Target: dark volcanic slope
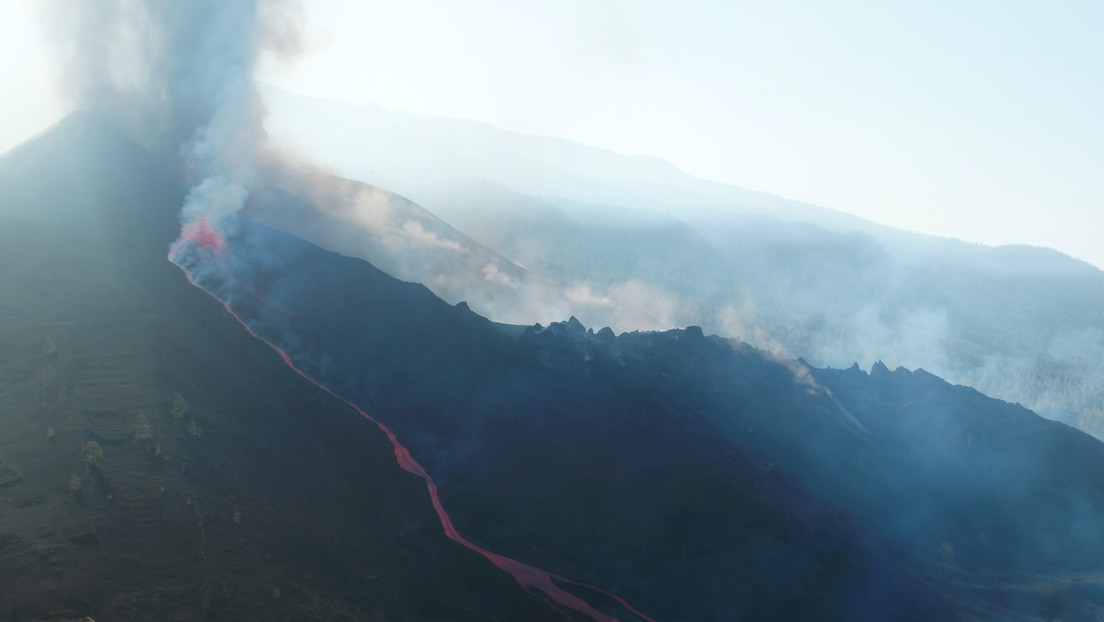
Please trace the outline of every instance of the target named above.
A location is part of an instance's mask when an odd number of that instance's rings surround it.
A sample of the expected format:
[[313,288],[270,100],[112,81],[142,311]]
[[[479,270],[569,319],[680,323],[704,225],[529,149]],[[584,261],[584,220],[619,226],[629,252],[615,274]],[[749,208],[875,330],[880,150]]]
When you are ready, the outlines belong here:
[[297,364],[392,427],[435,477],[458,528],[477,544],[625,596],[648,615],[664,620],[795,619],[1088,619],[1100,612],[1102,579],[1094,573],[1104,559],[1104,446],[1085,434],[923,373],[812,370],[802,362],[780,360],[742,344],[703,336],[699,330],[625,334],[591,333],[574,321],[543,328],[497,327],[461,305],[448,306],[420,285],[398,282],[364,262],[329,253],[262,226],[246,223],[219,258],[192,255],[189,265],[263,336],[287,351]]
[[[279,345],[302,367],[358,401],[399,435],[435,478],[461,532],[494,551],[627,597],[647,615],[661,620],[796,619],[946,619],[953,616],[934,589],[878,544],[869,544],[852,521],[809,493],[787,473],[772,474],[771,457],[759,447],[712,435],[721,412],[707,402],[699,383],[672,376],[673,368],[690,363],[702,371],[732,371],[718,365],[734,352],[726,341],[687,337],[705,346],[704,358],[691,362],[678,334],[646,336],[642,351],[613,354],[592,347],[578,323],[513,339],[463,306],[448,306],[419,285],[396,281],[364,262],[332,254],[265,227],[244,223],[238,236],[198,281],[225,296],[262,337]],[[783,444],[832,433],[842,451],[862,444],[848,423],[832,419],[819,398],[792,405],[792,373],[757,353],[739,357],[745,399],[785,405],[801,422],[775,432]],[[600,598],[594,602],[615,616],[626,611]],[[753,405],[755,421],[770,414]]]
[[87,615],[110,620],[550,620],[562,617],[518,589],[510,579],[441,535],[420,482],[396,468],[388,441],[349,410],[296,375],[164,258],[177,230],[175,212],[182,196],[172,175],[95,115],[79,114],[0,159],[0,618],[13,621],[70,618]]

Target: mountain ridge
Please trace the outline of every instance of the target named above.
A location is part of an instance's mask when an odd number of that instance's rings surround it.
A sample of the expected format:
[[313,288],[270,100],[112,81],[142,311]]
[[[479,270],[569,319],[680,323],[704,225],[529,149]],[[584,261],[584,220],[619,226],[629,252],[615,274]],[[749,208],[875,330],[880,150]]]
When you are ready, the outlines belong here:
[[[397,120],[393,124],[400,127],[429,122],[440,128],[453,126],[483,131],[496,138],[482,138],[488,144],[533,140],[576,152],[594,153],[596,159],[629,160],[645,164],[636,175],[644,178],[647,172],[667,174],[714,190],[702,193],[725,203],[760,212],[780,212],[794,220],[810,221],[830,229],[853,230],[890,239],[915,237],[938,243],[949,243],[989,249],[1021,247],[1052,252],[1099,271],[1104,269],[1056,249],[1028,244],[1007,244],[993,245],[967,241],[950,236],[923,233],[883,224],[840,210],[789,198],[779,194],[746,188],[730,183],[696,176],[683,170],[677,165],[655,155],[622,153],[608,148],[598,147],[567,138],[507,130],[484,121],[447,117],[430,116],[389,109],[376,103],[356,104],[320,97],[300,94],[268,84],[261,83],[262,93],[271,106],[276,137],[303,147],[304,140],[293,136],[298,130],[287,117],[304,114],[296,105],[304,102],[324,108],[371,113],[363,116],[372,119],[367,126],[382,130],[383,122],[375,117]],[[346,163],[348,158],[337,158],[315,153],[319,160],[333,166],[342,176],[370,183],[381,174],[377,169],[384,168],[374,161],[363,167],[350,168]],[[381,179],[375,184],[402,192],[411,185],[408,181],[398,182],[393,179]],[[433,206],[437,202],[418,192],[409,197],[417,203]],[[555,196],[545,192],[511,188],[535,198]],[[354,133],[365,130],[356,123],[348,123],[346,127]],[[527,146],[511,145],[511,151],[524,152],[533,150]],[[466,134],[462,129],[453,129],[444,133]],[[482,149],[475,147],[470,150],[477,156]],[[596,203],[602,202],[589,197],[585,201]],[[611,204],[621,204],[624,200],[614,200]],[[471,175],[472,179],[480,179],[480,175]],[[464,178],[456,176],[454,182]],[[684,207],[694,207],[693,202]]]
[[[332,256],[274,231],[246,226],[229,265],[248,260],[250,246],[278,250],[288,263],[260,265],[301,283],[281,286],[273,298],[282,305],[297,304],[293,317],[244,300],[238,309],[266,340],[285,340],[296,363],[380,414],[442,484],[442,498],[460,529],[503,552],[531,546],[544,553],[534,562],[555,569],[560,554],[573,560],[568,568],[598,568],[584,579],[614,588],[649,611],[647,595],[616,579],[599,580],[611,571],[602,555],[628,556],[627,543],[596,548],[589,534],[563,532],[578,521],[612,525],[610,502],[636,517],[632,529],[657,529],[656,535],[635,537],[658,544],[678,537],[651,517],[686,493],[655,486],[670,476],[689,484],[698,472],[725,472],[753,489],[764,472],[795,478],[797,489],[763,508],[806,507],[795,515],[828,516],[803,505],[807,494],[845,510],[858,524],[903,548],[896,563],[942,577],[943,551],[956,551],[955,566],[968,574],[1054,572],[1084,539],[1067,530],[1065,507],[1018,516],[985,510],[981,500],[995,497],[991,505],[1020,507],[1045,487],[1032,479],[1026,498],[1003,492],[1014,480],[991,468],[992,462],[1037,454],[1028,464],[1048,465],[1046,443],[992,453],[988,445],[942,444],[958,419],[941,419],[935,435],[904,436],[895,423],[882,439],[862,432],[877,423],[877,411],[859,412],[866,398],[827,390],[807,378],[837,378],[695,330],[613,335],[608,331],[589,332],[577,321],[530,327],[506,341],[491,335],[499,329],[463,307],[434,302],[435,312],[414,313],[394,309],[401,299],[382,274],[352,259]],[[931,408],[964,408],[962,418],[999,420],[1010,407],[917,371],[916,382],[937,388]],[[763,586],[765,601],[730,599],[713,604],[695,601],[702,619],[719,619],[720,611],[778,612],[771,587]],[[1049,440],[1075,435],[1097,462],[1104,459],[1100,444],[1088,436],[1018,409]],[[899,576],[897,601],[949,616],[917,580]],[[352,292],[308,275],[359,273],[367,270],[382,283]],[[970,610],[985,608],[958,578],[939,594]],[[837,607],[832,598],[856,596],[837,585],[828,596],[803,583],[810,599],[795,607]],[[947,458],[920,470],[903,458],[926,449],[941,448]],[[677,600],[655,603],[658,586],[674,578],[651,569],[665,578],[648,591],[661,617],[678,617]],[[578,497],[577,485],[597,491],[585,497],[597,513],[589,519],[565,499]],[[917,510],[917,490],[925,490],[925,520],[902,530],[881,525],[899,525]],[[1057,557],[1034,544],[1035,529],[1060,543]],[[1081,478],[1079,487],[1060,494],[1064,500],[1098,488],[1101,483]],[[237,269],[238,287],[255,288],[264,280]],[[708,448],[709,438],[731,441],[729,458]],[[899,377],[880,365],[864,377],[878,382]],[[731,523],[756,502],[752,496],[725,515]],[[630,473],[649,473],[653,487],[645,493]],[[956,465],[977,465],[978,478],[960,478]],[[708,556],[691,565],[728,575]],[[347,267],[320,270],[309,267],[329,257]],[[894,421],[908,412],[899,403],[886,414]],[[727,547],[740,548],[740,536],[727,531]],[[845,529],[828,538],[828,542],[848,542]],[[950,535],[963,527],[971,534],[963,542]],[[342,307],[340,321],[319,321]],[[999,431],[981,427],[987,439],[999,439]],[[846,559],[862,548],[842,544]],[[652,565],[639,561],[631,565],[635,574]],[[886,616],[896,619],[909,614],[894,608]],[[570,517],[557,512],[557,505],[573,508]],[[556,477],[541,465],[555,460]],[[1009,593],[996,582],[987,589]],[[606,542],[624,542],[606,532]]]

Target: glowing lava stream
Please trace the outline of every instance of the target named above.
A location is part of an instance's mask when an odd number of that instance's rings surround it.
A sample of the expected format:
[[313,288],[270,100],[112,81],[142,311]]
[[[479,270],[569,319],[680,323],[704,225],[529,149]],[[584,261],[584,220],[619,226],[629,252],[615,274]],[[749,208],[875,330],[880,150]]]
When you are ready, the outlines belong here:
[[436,484],[430,475],[412,456],[408,449],[402,445],[391,430],[348,399],[342,397],[295,366],[289,355],[277,346],[261,337],[224,301],[198,284],[187,269],[174,261],[182,242],[189,242],[196,246],[208,249],[217,259],[227,247],[226,243],[203,218],[183,230],[180,240],[171,248],[168,258],[183,271],[189,283],[211,296],[252,336],[269,346],[291,370],[318,388],[347,405],[365,419],[378,427],[386,436],[392,445],[397,463],[402,469],[419,477],[425,482],[432,505],[447,537],[482,556],[500,569],[510,574],[524,591],[536,590],[558,605],[577,611],[599,622],[620,622],[615,618],[597,610],[581,598],[556,585],[556,581],[576,585],[612,599],[637,617],[648,622],[657,622],[638,611],[621,598],[599,588],[575,581],[487,550],[469,541],[457,531],[441,502]]

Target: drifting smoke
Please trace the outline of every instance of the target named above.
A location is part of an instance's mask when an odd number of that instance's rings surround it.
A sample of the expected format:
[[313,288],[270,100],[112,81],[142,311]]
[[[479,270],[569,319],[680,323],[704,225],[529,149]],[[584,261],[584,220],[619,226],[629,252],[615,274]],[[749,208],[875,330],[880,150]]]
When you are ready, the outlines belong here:
[[466,302],[472,310],[495,321],[518,324],[549,323],[575,316],[586,325],[597,328],[608,326],[620,332],[632,330],[662,330],[685,324],[685,314],[673,295],[658,286],[636,279],[624,279],[614,283],[564,282],[547,279],[525,269],[481,245],[411,201],[373,185],[337,178],[307,162],[282,160],[277,181],[253,194],[243,213],[245,217],[302,238],[325,249],[366,260],[395,278],[421,283],[449,303]]
[[261,59],[269,53],[286,62],[299,54],[301,13],[298,3],[291,0],[48,0],[39,4],[41,20],[58,60],[61,93],[74,107],[103,113],[154,153],[174,164],[191,187],[180,217],[185,227],[202,219],[219,229],[231,226],[263,167],[266,148],[263,107],[254,86],[253,75]]
[[[281,157],[266,139],[264,107],[253,80],[258,63],[269,54],[287,63],[301,52],[301,7],[293,0],[45,0],[38,9],[58,62],[61,94],[76,108],[101,112],[153,153],[174,165],[190,187],[180,214],[183,236],[232,237],[239,212],[249,202],[250,217],[333,249],[364,258],[396,277],[422,282],[450,301],[470,300],[477,311],[499,320],[557,322],[575,313],[593,325],[610,325],[620,330],[669,328],[678,324],[678,311],[667,293],[634,279],[606,288],[578,282],[566,288],[511,269],[504,258],[471,250],[432,216],[417,214],[392,194],[336,178],[310,163]],[[330,219],[328,227],[312,209],[298,210],[264,201],[249,201],[251,194],[274,183],[290,196],[305,198]]]

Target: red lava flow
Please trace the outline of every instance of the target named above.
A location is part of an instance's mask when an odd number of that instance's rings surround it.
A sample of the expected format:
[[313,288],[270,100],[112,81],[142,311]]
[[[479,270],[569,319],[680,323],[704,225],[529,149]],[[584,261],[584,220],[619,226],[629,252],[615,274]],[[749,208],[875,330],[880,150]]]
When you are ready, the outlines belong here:
[[214,298],[250,335],[268,345],[291,370],[324,392],[346,404],[362,417],[376,426],[384,433],[393,447],[396,461],[402,469],[419,477],[425,482],[432,504],[446,536],[483,557],[500,569],[510,574],[522,589],[538,596],[542,594],[551,602],[583,614],[598,622],[620,622],[615,618],[595,609],[580,597],[560,587],[556,582],[572,584],[614,600],[634,615],[647,622],[657,622],[635,609],[624,600],[599,588],[575,581],[487,550],[468,540],[457,531],[442,504],[436,484],[430,475],[400,442],[391,430],[348,399],[344,398],[311,377],[295,365],[288,354],[277,346],[261,337],[225,302],[199,285],[188,270],[173,260],[184,243],[191,243],[198,247],[210,249],[217,260],[228,244],[202,217],[184,229],[179,240],[173,245],[168,258],[181,268],[190,283]]

